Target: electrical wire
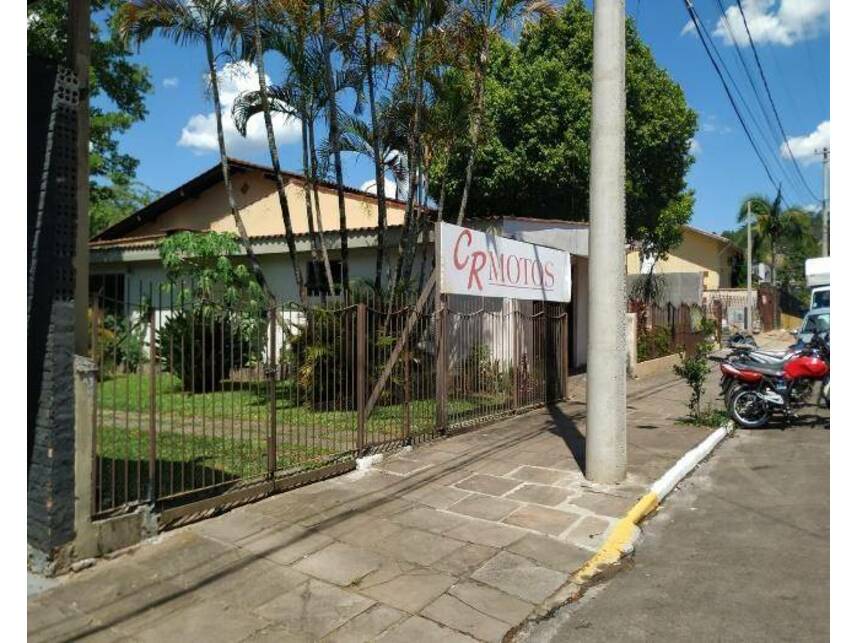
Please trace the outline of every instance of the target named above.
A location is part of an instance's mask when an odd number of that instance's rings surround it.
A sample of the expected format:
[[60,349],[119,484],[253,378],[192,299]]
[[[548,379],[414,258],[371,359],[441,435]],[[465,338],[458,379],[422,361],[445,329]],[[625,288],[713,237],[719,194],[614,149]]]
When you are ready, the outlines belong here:
[[816,194],[809,185],[794,156],[781,120],[765,74],[752,36],[748,25],[741,0],[736,0],[742,19],[754,56],[761,77],[777,123],[783,138],[785,146],[797,173],[800,179],[807,191],[816,201],[820,200]]
[[700,24],[700,20],[694,8],[689,0],[684,0],[684,3],[695,29],[700,38],[704,49],[718,76],[726,92],[729,101],[749,142],[761,164],[771,184],[775,189],[779,190],[780,186],[774,177],[767,163],[749,129],[746,122],[737,105],[734,97],[724,76],[724,74],[711,51],[704,35],[704,29]]

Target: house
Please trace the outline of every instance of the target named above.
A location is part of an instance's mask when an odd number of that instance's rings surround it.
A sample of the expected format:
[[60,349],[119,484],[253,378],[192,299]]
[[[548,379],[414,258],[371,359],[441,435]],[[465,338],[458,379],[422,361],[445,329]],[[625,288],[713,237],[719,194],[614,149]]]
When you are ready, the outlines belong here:
[[[683,228],[683,237],[681,243],[670,251],[667,258],[654,263],[655,274],[687,273],[701,273],[703,290],[714,290],[732,288],[736,283],[736,272],[743,255],[741,249],[725,237],[686,224]],[[638,248],[630,247],[627,257],[627,271],[628,275],[645,274],[651,269],[652,262],[649,258],[641,257]]]
[[[158,308],[157,295],[166,278],[159,256],[158,243],[171,233],[182,230],[236,232],[218,164],[97,235],[90,241],[90,292],[98,292],[108,301],[121,302],[131,308],[152,293]],[[253,248],[277,298],[285,302],[299,300],[285,239],[285,233],[276,188],[270,168],[230,158],[230,167],[236,201]],[[568,306],[570,325],[568,352],[572,369],[582,367],[586,360],[588,224],[512,217],[500,217],[466,222],[468,226],[517,239],[564,250],[572,256],[572,300]],[[347,187],[345,192],[350,278],[372,280],[375,274],[378,218],[376,196]],[[307,279],[307,290],[311,301],[321,294],[323,273],[312,259],[303,177],[297,174],[283,173],[297,248],[297,258]],[[319,187],[319,217],[335,278],[339,273],[339,212],[335,185],[322,182]],[[385,238],[390,262],[395,260],[407,204],[397,199],[387,199],[388,233]],[[462,301],[456,303],[463,309],[482,306],[484,302]],[[433,237],[430,233],[426,255],[433,257]],[[489,306],[501,306],[503,302],[488,302]]]

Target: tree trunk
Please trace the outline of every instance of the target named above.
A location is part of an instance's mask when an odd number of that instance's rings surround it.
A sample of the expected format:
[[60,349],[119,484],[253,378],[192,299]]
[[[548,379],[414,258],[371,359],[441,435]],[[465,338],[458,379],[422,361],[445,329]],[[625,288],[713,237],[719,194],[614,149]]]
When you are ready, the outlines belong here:
[[471,147],[466,168],[465,183],[457,219],[457,225],[462,225],[466,211],[472,182],[473,168],[477,152],[482,120],[484,84],[484,73],[488,52],[488,39],[487,32],[483,39],[482,47],[476,63],[474,77],[474,108],[470,126],[470,143]]
[[336,89],[333,76],[333,67],[331,59],[331,49],[326,32],[326,0],[320,0],[319,4],[323,46],[324,52],[324,70],[325,82],[328,94],[328,115],[329,133],[334,159],[334,164],[339,210],[340,236],[340,249],[342,284],[342,293],[347,295],[349,288],[348,240],[342,165],[340,147],[340,137],[336,96]]
[[336,296],[335,285],[326,244],[324,237],[324,229],[321,217],[321,213],[318,184],[318,171],[313,118],[307,119],[307,129],[309,137],[309,148],[311,175],[312,179],[311,183],[315,204],[315,213],[320,245],[324,266],[326,276],[331,296]]
[[387,227],[384,160],[381,156],[381,134],[379,128],[375,98],[374,67],[371,37],[371,22],[368,2],[363,5],[364,27],[364,45],[371,125],[373,134],[372,138],[373,156],[375,165],[376,195],[378,206],[378,226],[375,279],[374,286],[376,293],[380,294],[382,285],[382,274],[385,250],[385,238]]
[[260,94],[270,156],[275,177],[282,220],[283,220],[287,245],[292,262],[299,299],[303,305],[307,303],[302,272],[299,265],[297,257],[295,239],[286,192],[285,184],[282,175],[279,157],[273,127],[264,68],[264,55],[258,9],[258,0],[253,0],[254,36],[257,69],[260,88]]
[[205,34],[206,53],[209,70],[216,124],[221,165],[225,188],[231,213],[239,234],[240,241],[246,252],[254,276],[265,293],[271,304],[275,303],[276,299],[265,277],[259,261],[252,248],[250,240],[235,201],[229,171],[229,163],[226,151],[222,120],[221,106],[212,41],[210,34]]
[[[306,213],[308,229],[311,243],[311,255],[315,264],[322,264],[319,236],[317,236],[313,219],[313,214],[310,173],[308,157],[308,147],[307,118],[305,110],[302,114],[302,158],[304,178],[304,183],[303,187],[305,199]],[[322,303],[326,303],[326,291],[322,290]]]

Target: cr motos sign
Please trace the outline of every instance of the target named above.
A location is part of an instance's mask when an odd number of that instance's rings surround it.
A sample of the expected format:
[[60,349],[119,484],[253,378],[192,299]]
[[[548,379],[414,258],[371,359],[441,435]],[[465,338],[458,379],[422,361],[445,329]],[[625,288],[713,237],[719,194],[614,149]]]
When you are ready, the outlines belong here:
[[440,293],[521,299],[569,302],[571,297],[571,280],[570,257],[567,253],[541,246],[512,240],[475,230],[441,222],[439,226],[439,243]]

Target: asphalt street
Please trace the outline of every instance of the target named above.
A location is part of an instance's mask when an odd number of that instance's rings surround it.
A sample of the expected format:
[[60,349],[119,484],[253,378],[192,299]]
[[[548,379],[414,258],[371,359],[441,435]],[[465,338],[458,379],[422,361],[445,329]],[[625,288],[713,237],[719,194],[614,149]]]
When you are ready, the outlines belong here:
[[829,640],[829,430],[826,418],[806,419],[798,426],[737,432],[670,495],[658,513],[643,525],[643,537],[628,568],[606,582],[590,589],[579,602],[565,607],[525,634],[528,641],[815,641]]

